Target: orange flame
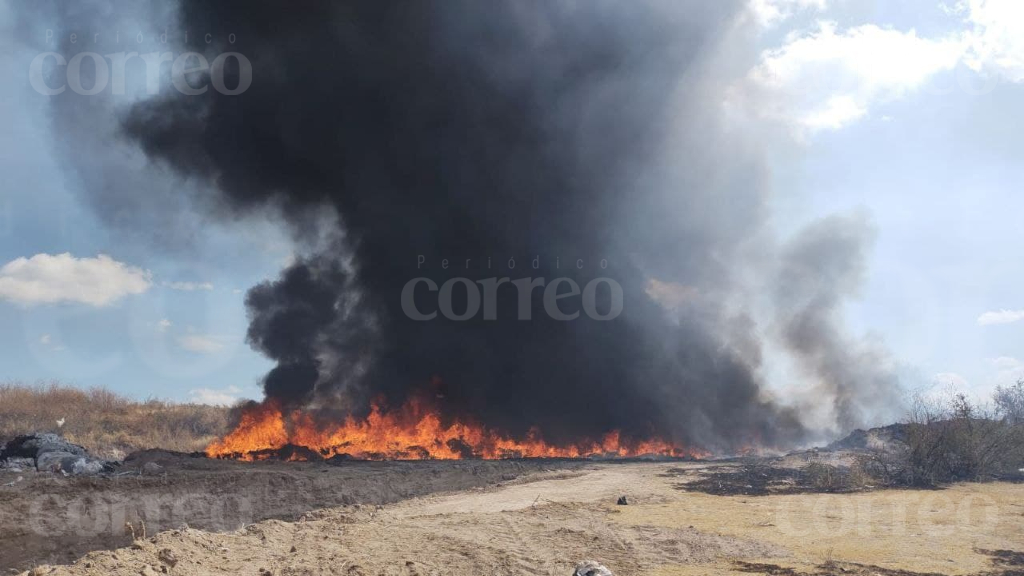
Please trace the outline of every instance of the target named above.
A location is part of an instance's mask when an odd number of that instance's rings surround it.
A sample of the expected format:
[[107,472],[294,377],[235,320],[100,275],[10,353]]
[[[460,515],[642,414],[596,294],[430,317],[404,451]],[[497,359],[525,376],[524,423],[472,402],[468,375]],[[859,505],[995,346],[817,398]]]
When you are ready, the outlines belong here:
[[[205,452],[210,457],[239,459],[250,461],[276,456],[293,460],[344,455],[359,459],[376,460],[546,458],[576,458],[592,456],[623,457],[654,455],[677,457],[704,457],[703,451],[682,448],[660,439],[632,440],[624,438],[618,431],[611,431],[598,440],[556,445],[544,441],[538,429],[531,429],[526,438],[519,440],[500,434],[481,425],[455,421],[445,426],[437,411],[428,409],[423,402],[413,399],[395,411],[388,411],[375,403],[366,419],[347,418],[340,424],[318,425],[310,413],[297,410],[286,414],[278,403],[272,400],[245,409],[237,427],[222,439],[209,445]],[[290,454],[284,455],[282,450],[290,447]],[[316,454],[303,454],[303,448]]]

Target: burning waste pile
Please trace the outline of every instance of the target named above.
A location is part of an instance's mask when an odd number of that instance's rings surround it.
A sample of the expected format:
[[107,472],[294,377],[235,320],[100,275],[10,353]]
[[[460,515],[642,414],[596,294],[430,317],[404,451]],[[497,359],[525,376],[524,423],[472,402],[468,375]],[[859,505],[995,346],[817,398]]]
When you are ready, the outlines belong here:
[[91,475],[113,471],[115,463],[91,457],[83,447],[72,443],[55,434],[49,433],[38,433],[15,437],[0,448],[0,469],[12,472],[33,471],[60,473],[64,475]]

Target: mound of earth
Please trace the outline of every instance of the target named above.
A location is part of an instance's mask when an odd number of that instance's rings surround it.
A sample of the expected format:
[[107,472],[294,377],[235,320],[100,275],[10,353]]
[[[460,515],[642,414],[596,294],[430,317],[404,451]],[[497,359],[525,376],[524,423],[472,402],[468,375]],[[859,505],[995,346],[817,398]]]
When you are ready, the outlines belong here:
[[831,451],[854,450],[876,450],[891,447],[895,444],[901,444],[906,442],[909,426],[905,424],[896,423],[887,426],[873,428],[866,430],[859,429],[855,430],[845,437],[828,445],[823,449]]

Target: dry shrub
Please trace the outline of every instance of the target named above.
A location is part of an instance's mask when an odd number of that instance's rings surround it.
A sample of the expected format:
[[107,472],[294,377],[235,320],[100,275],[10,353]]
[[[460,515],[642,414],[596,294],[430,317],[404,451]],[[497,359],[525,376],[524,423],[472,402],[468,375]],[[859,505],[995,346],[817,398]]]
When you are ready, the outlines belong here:
[[1013,386],[997,386],[993,395],[996,416],[1010,424],[1024,424],[1024,379],[1020,379]]
[[874,449],[866,453],[857,455],[856,460],[853,467],[860,471],[865,483],[880,486],[910,486],[915,485],[914,478],[910,472],[909,453],[905,444],[900,444],[880,449]]
[[849,488],[848,475],[835,466],[820,462],[811,462],[802,468],[808,485],[816,491],[829,492],[844,490]]
[[103,388],[82,389],[58,383],[27,385],[16,383],[0,383],[0,444],[16,435],[34,432],[56,432],[102,457],[123,458],[126,454],[139,449],[156,448],[188,452],[202,450],[210,441],[223,435],[230,427],[228,408],[193,404],[180,404],[156,400],[135,401]]
[[842,465],[838,466],[820,462],[811,462],[801,469],[802,475],[801,484],[813,492],[831,492],[838,493],[853,492],[873,488],[876,483],[875,479],[865,471],[859,462],[855,462],[848,466]]
[[899,442],[862,456],[858,463],[865,472],[885,485],[934,486],[960,481],[976,481],[1017,477],[1024,464],[1024,424],[999,408],[995,411],[989,411],[974,404],[962,393],[954,393],[946,400],[941,402],[917,400],[908,419],[904,442]]

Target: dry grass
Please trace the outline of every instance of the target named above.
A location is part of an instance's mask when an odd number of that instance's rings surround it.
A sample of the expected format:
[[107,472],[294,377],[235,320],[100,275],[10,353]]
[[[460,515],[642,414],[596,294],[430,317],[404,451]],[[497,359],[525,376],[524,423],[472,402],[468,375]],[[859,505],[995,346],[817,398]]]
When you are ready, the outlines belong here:
[[[987,573],[992,570],[992,558],[981,550],[1021,550],[1024,542],[1024,503],[1021,499],[1022,487],[1018,484],[996,482],[957,484],[943,490],[892,490],[846,494],[804,494],[753,497],[739,496],[717,496],[685,491],[668,502],[617,507],[611,519],[621,523],[679,528],[692,526],[699,530],[770,543],[788,550],[792,556],[762,560],[808,574],[819,574],[823,566],[853,562],[895,570],[956,575]],[[663,566],[656,573],[660,576],[688,576],[698,574],[733,574],[740,572],[730,559],[723,559],[719,565],[692,570],[684,566]]]
[[[155,400],[137,402],[102,388],[81,389],[57,383],[41,385],[27,385],[15,383],[0,383],[0,443],[20,434],[35,432],[58,432],[71,441],[82,445],[98,456],[110,458],[123,458],[126,454],[139,449],[158,448],[180,451],[200,451],[212,440],[223,435],[229,427],[229,408],[190,404],[179,404]],[[63,427],[57,424],[62,419]]]

